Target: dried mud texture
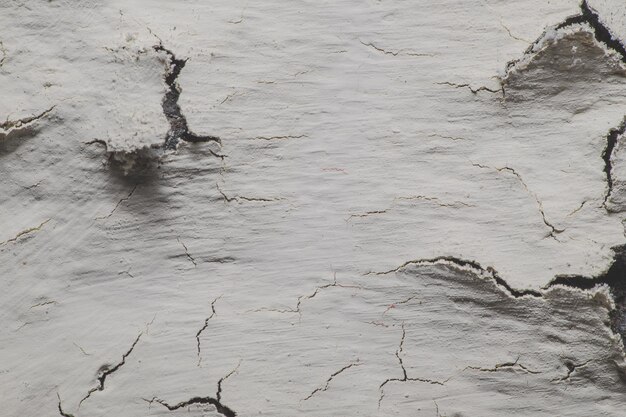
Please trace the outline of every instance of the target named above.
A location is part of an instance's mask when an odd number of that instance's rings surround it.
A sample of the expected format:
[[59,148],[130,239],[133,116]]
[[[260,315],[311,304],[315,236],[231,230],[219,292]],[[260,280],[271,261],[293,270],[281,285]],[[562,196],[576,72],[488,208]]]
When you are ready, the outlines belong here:
[[616,0],[501,1],[339,2],[278,1],[112,2],[61,1],[0,3],[0,169],[0,302],[4,326],[0,331],[0,378],[6,415],[41,416],[379,416],[622,416],[626,392],[626,234],[626,134],[626,7]]

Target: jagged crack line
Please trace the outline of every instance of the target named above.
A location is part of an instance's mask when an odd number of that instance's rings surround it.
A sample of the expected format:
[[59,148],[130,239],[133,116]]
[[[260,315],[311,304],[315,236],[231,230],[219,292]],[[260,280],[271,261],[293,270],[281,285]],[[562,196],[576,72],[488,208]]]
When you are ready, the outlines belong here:
[[216,397],[217,401],[221,403],[222,387],[223,382],[226,380],[236,372],[239,368],[241,364],[241,360],[236,367],[230,372],[219,380],[217,384],[217,388]]
[[626,117],[619,126],[610,130],[607,136],[607,143],[602,154],[602,158],[605,164],[604,169],[607,179],[607,191],[604,198],[603,205],[606,209],[606,205],[611,195],[613,187],[612,166],[611,158],[619,137],[626,132]]
[[[214,142],[221,143],[220,137],[208,135],[204,136],[197,135],[190,131],[188,125],[187,121],[178,103],[181,92],[177,79],[186,63],[188,59],[178,59],[173,52],[160,44],[153,47],[156,51],[163,52],[167,55],[170,61],[170,67],[165,75],[165,81],[168,88],[162,103],[163,112],[170,125],[170,129],[167,134],[163,147],[167,150],[176,150],[180,140],[193,143],[206,142]],[[210,151],[214,156],[221,157],[225,157]]]
[[565,366],[567,367],[568,371],[566,375],[560,378],[556,378],[551,381],[552,382],[560,382],[564,381],[569,380],[572,374],[579,368],[584,367],[593,361],[589,360],[585,362],[580,364],[573,364],[575,363],[569,361],[565,362]]
[[66,412],[65,413],[62,407],[62,402],[60,396],[57,391],[58,404],[57,405],[59,413],[62,417],[73,417],[75,416],[71,414]]
[[402,371],[402,378],[390,378],[381,383],[379,387],[380,394],[378,402],[378,406],[379,410],[385,395],[384,392],[384,388],[388,383],[393,382],[419,382],[428,383],[432,385],[438,385],[443,386],[450,378],[444,381],[443,382],[424,378],[413,377],[409,377],[403,362],[402,356],[401,356],[404,350],[404,344],[406,337],[406,331],[404,323],[402,323],[402,333],[398,349],[396,350],[395,355],[398,360],[400,366]]
[[520,357],[519,355],[514,362],[508,362],[497,364],[491,368],[485,368],[474,366],[468,366],[464,369],[470,369],[479,371],[484,372],[497,372],[502,369],[518,368],[529,374],[539,374],[542,372],[531,370],[523,365],[519,363]]
[[461,270],[469,270],[480,276],[487,276],[495,281],[496,284],[503,288],[512,296],[516,298],[527,296],[538,297],[542,297],[542,293],[534,290],[519,290],[511,287],[504,279],[500,277],[495,269],[491,267],[484,268],[476,261],[462,259],[450,256],[440,256],[433,258],[408,261],[396,268],[388,271],[380,272],[371,272],[365,275],[385,275],[397,272],[410,265],[446,265],[452,267],[456,267]]
[[382,53],[385,55],[390,55],[395,57],[401,55],[421,57],[431,57],[436,56],[433,54],[426,53],[408,52],[403,52],[406,50],[401,49],[396,51],[392,51],[381,48],[377,46],[371,42],[364,42],[361,40],[358,41],[363,45],[372,48],[377,51]]
[[181,238],[177,238],[178,241],[183,247],[184,248],[186,257],[193,263],[194,267],[197,267],[197,264],[195,260],[190,254],[187,247],[180,239]]
[[486,91],[492,93],[503,93],[503,92],[502,88],[497,90],[492,89],[485,86],[477,87],[479,88],[474,88],[469,84],[460,84],[449,82],[439,82],[435,84],[442,85],[446,85],[451,86],[457,88],[467,88],[475,95],[482,91]]
[[221,403],[222,387],[222,383],[237,371],[241,363],[241,360],[236,368],[231,371],[230,373],[223,377],[218,382],[215,397],[192,397],[191,399],[172,405],[161,399],[154,397],[151,400],[143,399],[150,404],[156,402],[162,405],[171,411],[172,411],[195,404],[208,404],[213,405],[218,413],[226,417],[234,417],[237,415],[235,411]]
[[15,120],[8,120],[8,119],[4,122],[0,124],[0,129],[7,131],[11,129],[20,128],[24,127],[44,117],[50,113],[56,106],[56,105],[45,110],[39,114],[19,119]]
[[271,202],[282,201],[284,198],[269,198],[253,197],[241,196],[237,195],[232,197],[227,196],[221,188],[217,182],[216,184],[216,188],[223,198],[225,202],[229,203],[233,201],[239,203],[240,201],[255,202]]
[[318,393],[328,390],[330,384],[333,379],[345,371],[353,367],[361,365],[358,360],[343,367],[337,371],[332,374],[331,375],[323,386],[317,388],[313,391],[306,397],[302,400],[304,401],[308,400]]
[[562,233],[566,230],[555,227],[549,220],[548,222],[543,205],[537,194],[530,190],[530,189],[521,176],[516,170],[512,168],[507,166],[499,168],[495,167],[496,168],[476,163],[472,163],[472,165],[484,169],[494,169],[499,172],[505,171],[509,172],[515,176],[526,191],[536,201],[542,220],[546,227],[550,228],[550,233],[547,235],[557,241],[559,241],[556,235]]
[[336,272],[332,283],[326,284],[316,288],[310,295],[302,295],[298,297],[295,308],[290,308],[281,310],[273,309],[261,309],[256,311],[272,311],[282,313],[297,313],[301,318],[301,306],[303,301],[306,300],[315,298],[322,290],[333,287],[346,288],[354,288],[359,289],[362,287],[351,285],[344,285],[337,282]]
[[211,303],[211,312],[210,316],[206,318],[204,322],[203,327],[199,329],[195,336],[197,343],[197,352],[198,362],[197,366],[200,366],[202,358],[201,355],[201,342],[200,337],[203,332],[207,329],[209,321],[216,315],[216,311],[215,306],[216,302],[221,298],[221,296],[214,299]]
[[145,400],[151,403],[152,402],[156,402],[164,406],[170,411],[174,411],[179,409],[185,407],[195,404],[208,404],[213,405],[218,413],[226,417],[235,417],[237,414],[233,410],[226,406],[221,403],[220,401],[213,397],[194,397],[189,400],[172,405],[162,400],[157,398],[153,398],[152,400]]
[[103,370],[99,371],[101,372],[98,378],[98,386],[89,390],[85,397],[79,402],[79,407],[86,400],[90,397],[93,392],[104,390],[105,386],[105,382],[107,377],[115,372],[122,367],[125,363],[126,359],[133,351],[140,339],[143,334],[141,331],[133,343],[128,351],[122,355],[122,360],[115,365],[111,369],[105,366]]
[[562,23],[555,28],[559,29],[576,24],[587,23],[593,28],[595,37],[598,42],[605,44],[608,48],[612,49],[620,54],[622,61],[626,63],[626,49],[622,43],[618,39],[614,37],[609,28],[604,25],[600,20],[599,16],[588,4],[586,0],[583,0],[581,4],[581,14],[568,18]]
[[24,230],[19,232],[14,237],[7,240],[3,242],[0,242],[0,246],[3,246],[9,243],[16,242],[20,237],[39,231],[44,225],[48,223],[51,219],[49,218],[38,225]]
[[614,258],[613,262],[607,271],[595,277],[588,277],[580,275],[558,275],[548,284],[544,288],[549,288],[558,285],[574,288],[581,290],[590,290],[602,285],[608,285],[615,304],[615,308],[609,312],[611,331],[622,336],[622,344],[626,338],[626,244],[612,248],[614,254]]
[[109,214],[105,216],[96,217],[95,220],[103,220],[109,218],[114,214],[121,204],[129,200],[132,196],[136,190],[138,186],[138,184],[133,187],[133,188],[126,197],[123,198],[119,200],[115,206]]

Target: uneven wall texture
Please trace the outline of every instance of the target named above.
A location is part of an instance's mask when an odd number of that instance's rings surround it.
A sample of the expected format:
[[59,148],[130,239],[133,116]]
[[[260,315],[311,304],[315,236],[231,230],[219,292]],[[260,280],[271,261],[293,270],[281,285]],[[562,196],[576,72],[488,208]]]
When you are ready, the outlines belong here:
[[0,0],[0,381],[3,416],[127,417],[146,416],[432,416],[623,416],[626,409],[626,366],[623,339],[626,335],[626,4],[621,0],[440,0],[142,1]]

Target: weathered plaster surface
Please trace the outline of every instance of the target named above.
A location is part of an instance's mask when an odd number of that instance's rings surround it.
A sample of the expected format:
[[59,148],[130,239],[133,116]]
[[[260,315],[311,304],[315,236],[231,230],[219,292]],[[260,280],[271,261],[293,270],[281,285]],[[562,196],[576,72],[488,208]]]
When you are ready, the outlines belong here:
[[626,209],[626,50],[626,7],[619,1],[461,1],[299,1],[59,2],[9,1],[0,4],[0,188],[0,315],[0,378],[6,415],[69,416],[305,416],[396,415],[400,416],[623,415],[625,369],[622,335],[626,333],[623,213]]

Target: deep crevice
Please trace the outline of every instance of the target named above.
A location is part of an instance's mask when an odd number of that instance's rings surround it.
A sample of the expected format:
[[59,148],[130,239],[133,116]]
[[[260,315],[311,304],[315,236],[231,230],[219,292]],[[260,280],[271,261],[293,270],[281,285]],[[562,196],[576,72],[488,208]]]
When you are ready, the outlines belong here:
[[610,326],[614,333],[621,335],[623,344],[626,339],[626,245],[622,245],[614,248],[614,261],[608,270],[604,273],[596,277],[591,278],[580,275],[558,275],[544,288],[548,288],[559,285],[575,288],[582,290],[589,290],[601,285],[608,285],[616,307],[609,314],[611,323]]
[[528,289],[524,290],[515,289],[508,284],[504,279],[500,277],[495,269],[491,267],[484,267],[475,261],[458,258],[451,256],[441,256],[434,258],[409,261],[394,269],[389,271],[373,273],[377,275],[385,275],[394,272],[396,272],[405,267],[412,264],[421,265],[430,265],[441,264],[466,268],[476,271],[482,274],[487,274],[494,280],[496,284],[505,289],[512,296],[516,298],[527,296],[538,297],[542,297],[542,293],[538,291]]
[[133,351],[140,339],[144,332],[141,332],[137,337],[133,343],[128,351],[122,355],[122,360],[112,367],[108,367],[108,365],[102,366],[99,372],[100,374],[97,379],[98,381],[98,386],[91,389],[88,392],[80,401],[79,406],[86,400],[95,392],[104,390],[105,386],[105,382],[107,377],[115,372],[122,367],[125,363],[126,359]]
[[190,399],[179,403],[174,405],[171,405],[164,401],[157,398],[150,400],[157,402],[167,408],[168,410],[173,411],[195,404],[208,404],[213,405],[218,413],[226,417],[235,417],[237,414],[233,410],[226,406],[222,404],[220,400],[216,398],[210,397],[194,397]]
[[241,361],[235,369],[220,379],[217,384],[217,389],[215,397],[192,397],[191,399],[172,405],[154,396],[151,400],[143,399],[149,403],[157,402],[165,407],[169,410],[172,411],[195,404],[208,404],[213,405],[218,413],[226,417],[236,417],[236,412],[226,406],[221,402],[222,392],[222,383],[237,371],[241,363]]
[[564,22],[558,25],[556,29],[564,28],[576,24],[588,23],[593,28],[596,41],[604,44],[609,48],[614,50],[621,55],[621,60],[626,63],[626,49],[620,41],[614,37],[610,30],[600,21],[599,16],[595,11],[590,8],[586,0],[583,0],[581,4],[581,14],[567,18]]
[[613,187],[612,168],[611,158],[614,150],[617,144],[618,137],[626,132],[626,117],[619,126],[610,130],[607,136],[607,144],[603,151],[602,156],[605,164],[604,171],[606,174],[608,188],[603,203],[604,207],[611,211],[606,206],[607,203],[611,195]]
[[[163,148],[166,150],[176,150],[180,140],[193,143],[206,142],[216,142],[221,143],[221,139],[216,136],[207,135],[205,136],[197,135],[190,131],[185,117],[182,112],[178,102],[181,93],[181,89],[177,81],[178,76],[186,64],[187,59],[178,59],[172,51],[160,44],[153,47],[155,51],[163,52],[169,57],[170,63],[170,67],[165,76],[165,82],[168,87],[162,102],[162,106],[164,114],[170,125],[170,129],[167,134]],[[213,154],[220,157],[222,155]]]
[[58,404],[58,408],[59,414],[63,417],[74,417],[74,415],[69,413],[65,412],[62,407],[62,402],[59,394],[57,392]]

